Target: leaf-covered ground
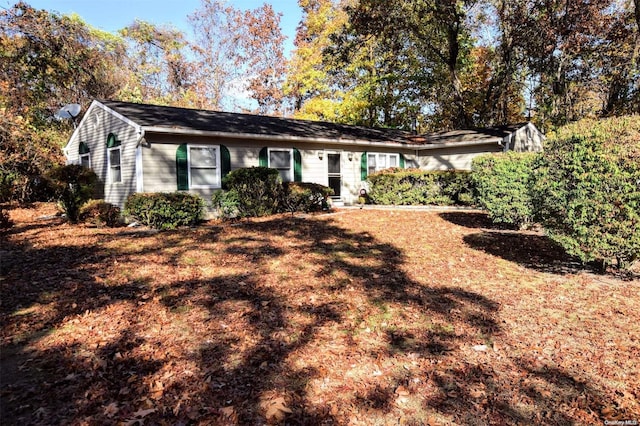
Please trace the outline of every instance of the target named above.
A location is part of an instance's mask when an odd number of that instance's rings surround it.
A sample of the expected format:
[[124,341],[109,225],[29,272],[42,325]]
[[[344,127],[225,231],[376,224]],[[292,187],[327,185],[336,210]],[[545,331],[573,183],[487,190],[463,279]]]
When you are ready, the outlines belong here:
[[494,229],[481,213],[416,211],[342,210],[332,214],[302,217],[280,216],[227,224],[212,222],[198,228],[159,233],[142,228],[100,229],[37,217],[54,212],[48,204],[9,211],[16,226],[1,237],[2,424],[263,424],[267,423],[365,425],[382,424],[500,424],[603,424],[604,420],[640,420],[640,280],[638,275],[598,275],[580,268],[539,233]]

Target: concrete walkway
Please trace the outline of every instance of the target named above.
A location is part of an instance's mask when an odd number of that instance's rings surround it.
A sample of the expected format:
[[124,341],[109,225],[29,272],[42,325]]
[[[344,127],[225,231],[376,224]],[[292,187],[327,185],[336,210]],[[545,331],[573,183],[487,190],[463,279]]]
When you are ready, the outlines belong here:
[[364,205],[354,205],[334,206],[333,208],[338,211],[341,210],[388,210],[411,211],[433,211],[437,212],[444,211],[457,211],[468,212],[485,213],[485,211],[481,209],[473,207],[457,206],[438,206],[432,205],[418,206],[408,205],[410,206],[400,205],[376,205],[366,204]]

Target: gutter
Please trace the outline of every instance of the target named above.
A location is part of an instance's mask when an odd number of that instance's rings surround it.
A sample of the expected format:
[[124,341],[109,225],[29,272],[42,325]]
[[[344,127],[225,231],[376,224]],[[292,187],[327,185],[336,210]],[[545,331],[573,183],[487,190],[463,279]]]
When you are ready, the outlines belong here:
[[332,138],[310,138],[297,136],[281,135],[270,135],[247,133],[238,133],[214,131],[208,131],[178,128],[171,128],[152,126],[147,127],[141,127],[142,137],[144,137],[145,132],[151,133],[214,137],[233,139],[248,139],[268,141],[288,142],[321,143],[335,145],[343,145],[348,144],[366,147],[397,148],[419,151],[430,150],[452,147],[459,147],[481,145],[496,143],[502,147],[502,140],[498,139],[491,139],[478,141],[460,142],[453,142],[427,145],[421,144],[403,144],[395,142],[374,142],[362,139]]

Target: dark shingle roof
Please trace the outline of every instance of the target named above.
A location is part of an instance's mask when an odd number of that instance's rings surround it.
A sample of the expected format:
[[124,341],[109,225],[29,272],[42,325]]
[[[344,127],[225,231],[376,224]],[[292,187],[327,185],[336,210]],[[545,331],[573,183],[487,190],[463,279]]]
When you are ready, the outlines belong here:
[[526,125],[528,123],[519,123],[516,124],[492,127],[463,130],[444,131],[431,133],[424,135],[427,143],[431,144],[454,143],[459,143],[473,141],[490,140],[503,139]]
[[143,127],[151,127],[167,129],[202,131],[281,137],[292,137],[312,139],[353,140],[376,142],[387,142],[411,145],[430,145],[478,142],[485,141],[489,143],[504,138],[527,123],[505,126],[479,129],[438,132],[418,135],[400,130],[371,128],[333,123],[237,113],[193,109],[113,101],[99,101],[104,105]]
[[249,114],[222,112],[112,101],[100,101],[101,103],[143,127],[160,127],[168,129],[184,129],[204,131],[276,136],[289,136],[305,138],[366,140],[380,142],[408,143],[412,133],[389,129],[376,129],[359,126],[352,126],[333,123],[293,119]]

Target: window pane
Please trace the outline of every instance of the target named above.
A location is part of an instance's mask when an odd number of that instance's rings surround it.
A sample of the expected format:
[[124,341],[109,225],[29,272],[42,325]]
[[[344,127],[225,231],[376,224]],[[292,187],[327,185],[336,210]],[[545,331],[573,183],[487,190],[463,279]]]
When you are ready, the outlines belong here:
[[291,155],[290,151],[275,151],[271,150],[269,155],[270,157],[270,162],[269,166],[272,168],[291,168]]
[[110,170],[111,177],[111,181],[112,183],[121,182],[121,171],[120,166],[112,166]]
[[109,151],[109,160],[111,167],[118,166],[120,166],[120,149],[113,149]]
[[340,154],[329,154],[327,155],[328,167],[328,173],[340,174]]
[[397,163],[398,157],[394,155],[390,155],[389,158],[389,167],[397,167],[398,164]]
[[90,156],[88,155],[81,155],[80,158],[80,165],[86,168],[90,168]]
[[386,164],[386,155],[384,154],[379,154],[378,157],[378,163],[377,165],[378,169],[384,169],[387,167]]
[[376,162],[376,158],[375,154],[369,154],[368,157],[368,164],[369,168],[372,168],[372,166],[375,170]]
[[191,168],[191,184],[194,186],[218,186],[218,178],[217,169],[213,168]]
[[287,168],[288,169],[278,169],[280,176],[283,182],[288,182],[292,181],[291,176],[291,170]]
[[192,167],[216,167],[216,147],[190,147],[190,161]]

